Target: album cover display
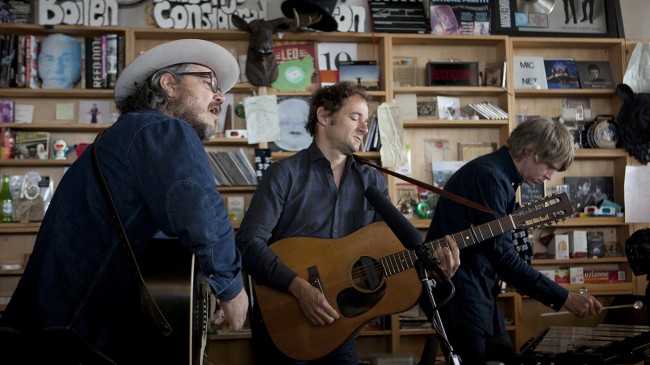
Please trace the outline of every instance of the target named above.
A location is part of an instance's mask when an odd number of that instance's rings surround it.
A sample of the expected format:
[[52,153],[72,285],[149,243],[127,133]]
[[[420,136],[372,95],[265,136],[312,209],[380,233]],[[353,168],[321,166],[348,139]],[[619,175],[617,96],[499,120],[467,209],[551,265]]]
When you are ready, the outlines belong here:
[[571,59],[544,59],[544,63],[548,88],[550,89],[573,88],[579,88],[580,86],[577,67],[575,61]]
[[311,91],[316,89],[319,85],[319,72],[318,71],[315,45],[312,43],[304,44],[278,45],[273,48],[278,66],[278,78],[272,83],[272,87],[280,91]]
[[576,61],[576,64],[580,81],[581,88],[588,89],[613,89],[615,85],[614,86],[610,65],[608,61]]

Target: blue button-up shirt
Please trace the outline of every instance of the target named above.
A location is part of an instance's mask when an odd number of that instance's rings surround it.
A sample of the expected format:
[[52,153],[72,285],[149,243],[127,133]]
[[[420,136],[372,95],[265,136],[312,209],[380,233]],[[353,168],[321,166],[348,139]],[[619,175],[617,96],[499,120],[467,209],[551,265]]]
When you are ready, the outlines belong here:
[[[21,330],[32,330],[52,328],[69,328],[107,355],[123,350],[127,340],[140,316],[138,304],[139,298],[135,289],[133,272],[126,259],[105,200],[94,177],[88,153],[84,153],[66,172],[56,190],[40,228],[29,263],[0,323]],[[147,243],[153,235],[161,232],[168,236],[179,237],[185,246],[194,253],[204,275],[218,297],[225,300],[234,298],[242,289],[241,258],[234,245],[234,235],[222,197],[218,193],[205,150],[198,136],[188,124],[152,110],[125,113],[97,141],[97,157],[137,259],[141,259]]]
[[352,156],[348,157],[345,170],[342,176],[338,191],[330,164],[314,142],[307,148],[290,157],[272,164],[265,172],[258,186],[236,236],[237,246],[243,255],[243,266],[255,279],[259,284],[268,285],[280,290],[286,290],[296,274],[280,262],[277,256],[271,251],[267,249],[267,245],[281,239],[291,237],[338,238],[346,236],[371,223],[381,219],[364,195],[366,189],[370,186],[375,186],[388,197],[387,187],[383,176],[373,168],[356,162]]
[[[496,304],[496,297],[501,289],[497,285],[500,278],[504,280],[525,294],[557,310],[564,304],[568,295],[568,291],[547,278],[520,258],[513,245],[511,232],[507,232],[472,246],[461,249],[461,266],[452,278],[456,290],[452,300],[440,309],[444,319],[452,325],[455,318],[462,318],[475,324],[489,333],[505,333],[504,319]],[[437,203],[427,237],[427,241],[466,230],[472,225],[485,223],[515,212],[516,192],[523,180],[505,146],[495,152],[480,157],[465,164],[445,184],[445,190],[483,205],[496,211],[496,216],[462,205],[442,196]]]

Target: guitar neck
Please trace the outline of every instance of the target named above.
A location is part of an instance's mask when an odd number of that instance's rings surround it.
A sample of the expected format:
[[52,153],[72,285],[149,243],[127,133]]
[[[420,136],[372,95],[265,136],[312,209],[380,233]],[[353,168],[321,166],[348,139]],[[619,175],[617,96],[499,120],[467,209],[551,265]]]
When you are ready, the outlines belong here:
[[[460,249],[468,247],[509,231],[515,229],[516,225],[511,216],[511,214],[493,221],[489,222],[477,226],[473,226],[466,230],[451,235],[454,240]],[[415,263],[418,259],[414,250],[405,250],[383,257],[380,259],[386,276],[394,275],[414,267]],[[435,240],[423,243],[432,251],[442,245],[446,245],[446,241],[443,237]]]

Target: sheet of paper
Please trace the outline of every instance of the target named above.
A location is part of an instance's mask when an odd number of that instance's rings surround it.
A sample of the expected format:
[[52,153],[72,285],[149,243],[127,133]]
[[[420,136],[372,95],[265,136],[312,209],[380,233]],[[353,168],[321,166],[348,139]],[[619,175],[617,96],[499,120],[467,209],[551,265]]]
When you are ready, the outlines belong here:
[[256,144],[262,142],[269,142],[274,141],[280,138],[280,130],[278,108],[277,99],[276,95],[263,95],[259,96],[251,96],[244,99],[244,104],[249,144]]
[[399,109],[394,102],[390,103],[383,102],[378,108],[378,119],[379,133],[381,141],[381,145],[380,154],[383,167],[390,167],[403,166],[408,162],[406,150],[404,143],[404,132],[402,123],[399,117]]
[[644,166],[626,166],[624,190],[625,202],[625,219],[626,223],[650,223],[650,209],[647,208],[650,206],[650,192],[647,188],[650,184],[650,167]]

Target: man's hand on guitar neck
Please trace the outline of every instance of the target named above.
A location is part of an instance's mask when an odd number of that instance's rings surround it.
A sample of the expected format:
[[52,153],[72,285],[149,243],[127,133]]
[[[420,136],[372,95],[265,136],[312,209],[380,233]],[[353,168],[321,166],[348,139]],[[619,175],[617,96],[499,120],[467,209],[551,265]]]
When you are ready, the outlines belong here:
[[329,324],[333,322],[339,318],[339,315],[333,307],[328,302],[324,295],[305,280],[297,275],[289,286],[288,291],[298,299],[302,310],[304,314],[311,323],[316,326],[321,326]]
[[248,308],[248,296],[245,290],[243,288],[236,297],[227,301],[220,301],[216,310],[213,315],[215,318],[211,318],[212,323],[219,324],[225,321],[223,329],[227,331],[232,331],[241,329],[246,319]]
[[436,247],[433,252],[433,256],[439,260],[440,266],[445,273],[451,278],[457,270],[460,265],[460,252],[458,247],[456,243],[450,235],[445,236],[445,244],[436,245]]

